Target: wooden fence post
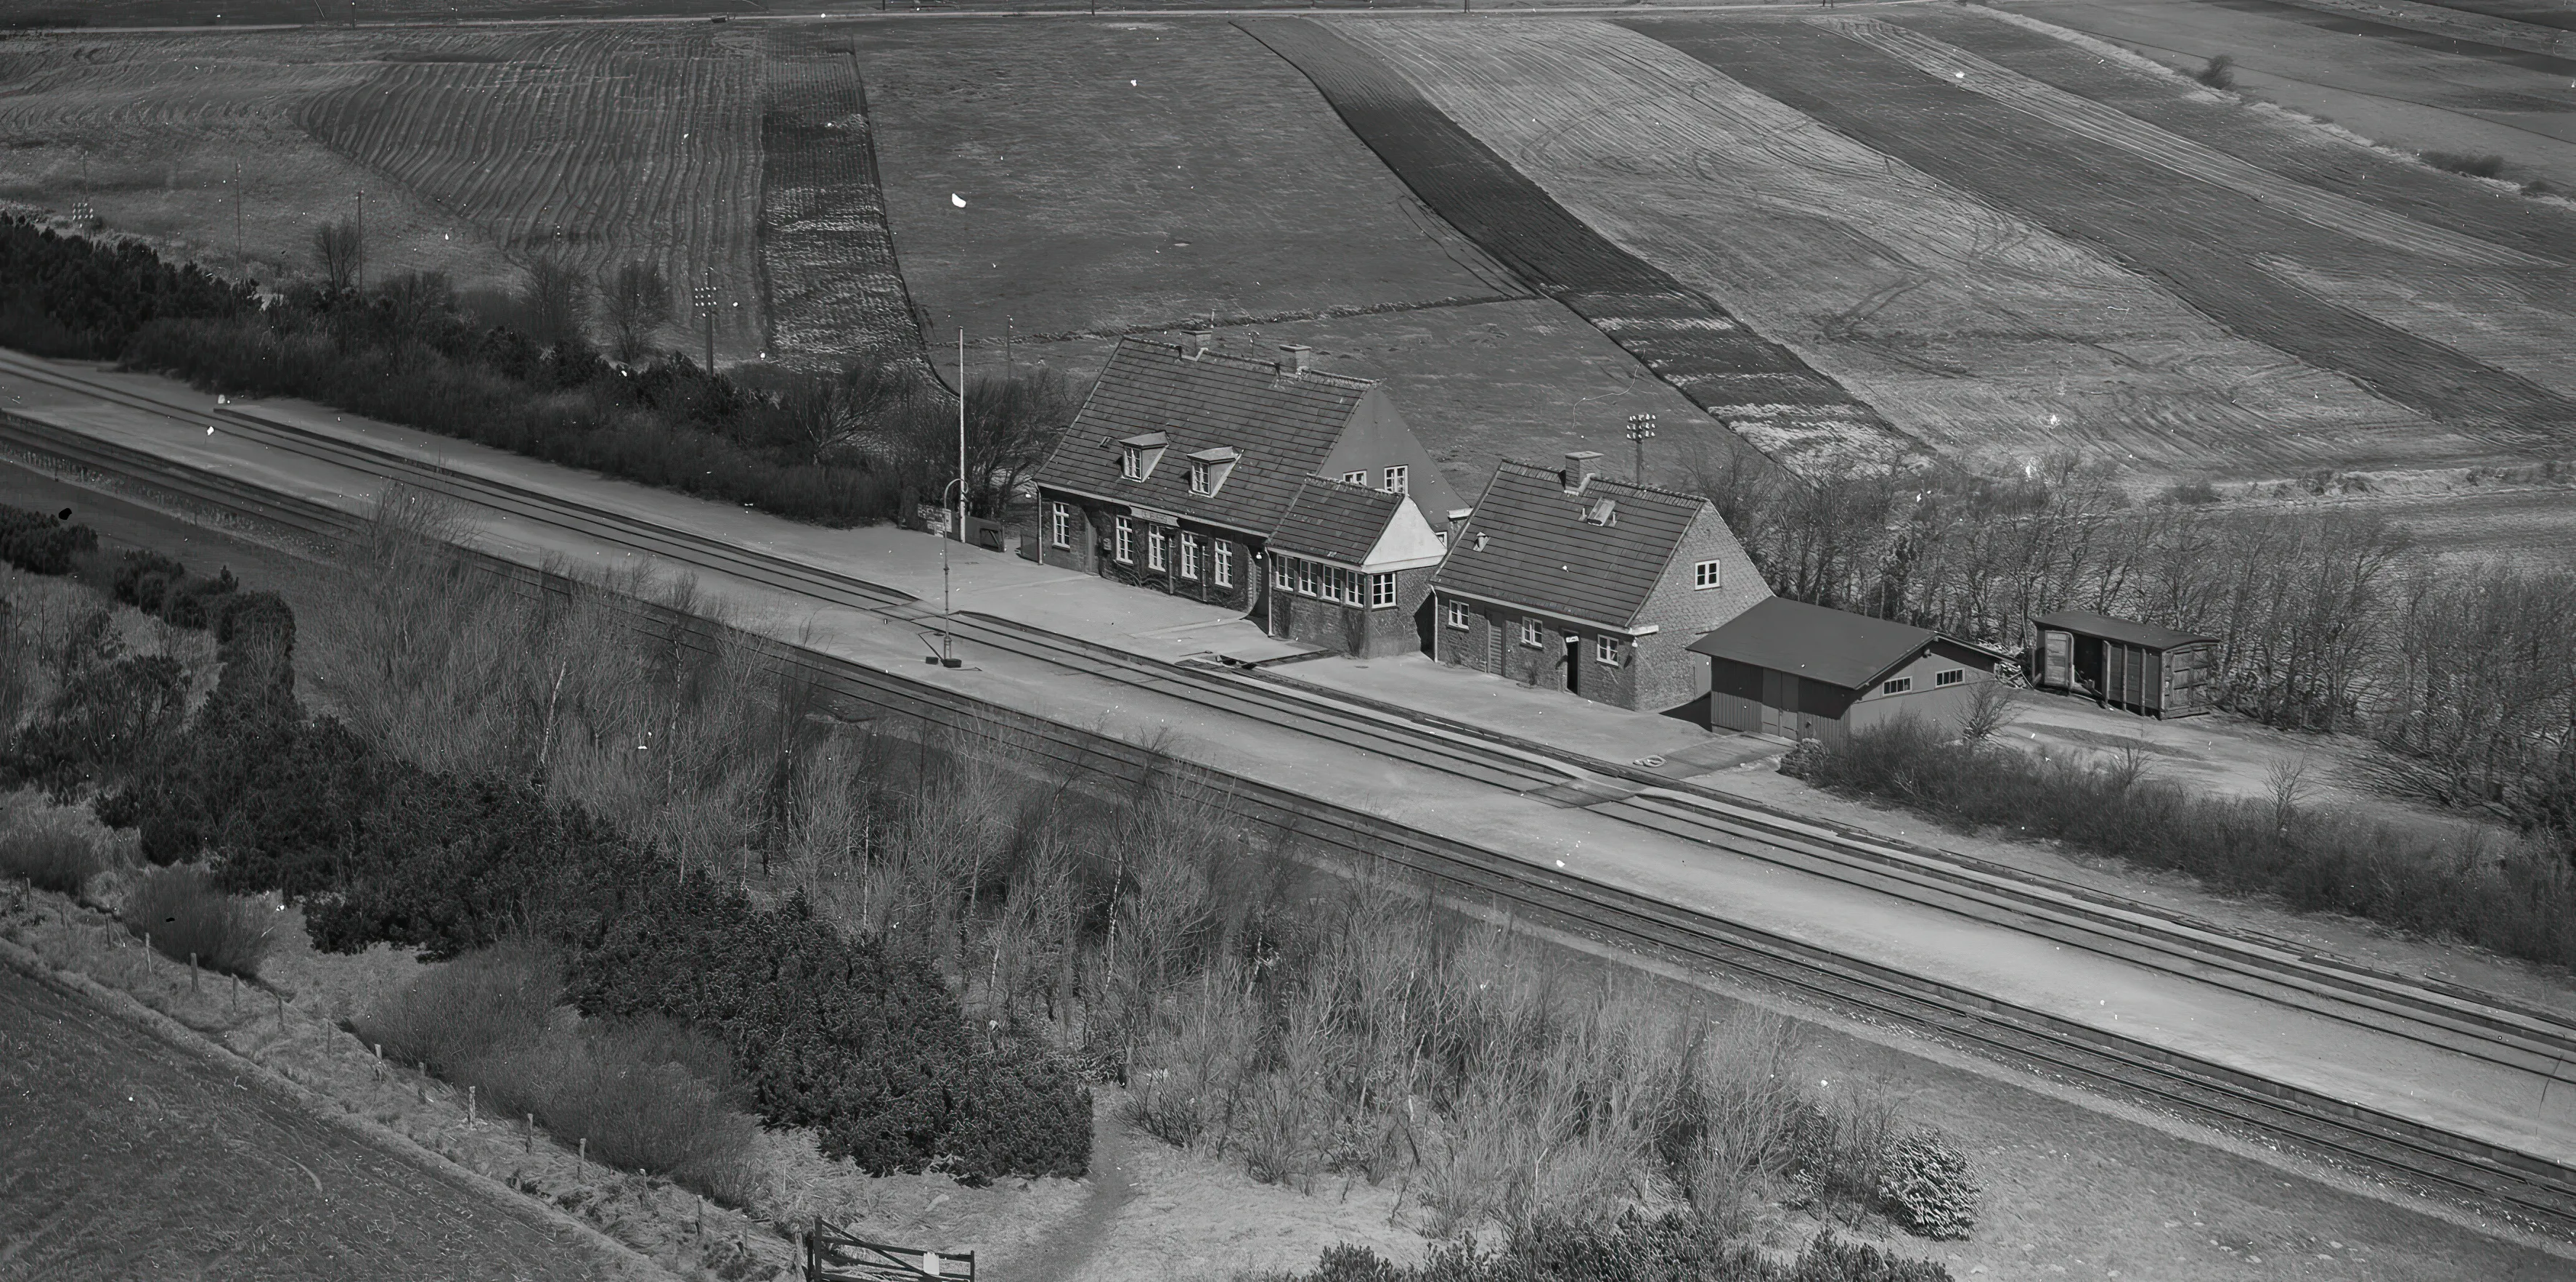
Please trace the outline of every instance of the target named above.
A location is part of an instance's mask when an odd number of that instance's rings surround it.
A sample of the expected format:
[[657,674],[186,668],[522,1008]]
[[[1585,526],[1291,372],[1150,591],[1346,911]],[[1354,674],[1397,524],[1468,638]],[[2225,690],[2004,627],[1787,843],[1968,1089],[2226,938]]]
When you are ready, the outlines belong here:
[[579,1170],[581,1175],[586,1179],[587,1173],[587,1139],[585,1135],[578,1140],[578,1150]]
[[468,1092],[468,1100],[469,1108],[468,1125],[469,1129],[475,1128],[477,1121],[477,1087],[469,1083]]
[[533,1154],[533,1113],[525,1113],[524,1151]]
[[199,991],[199,954],[192,951],[189,955],[189,975],[190,989],[192,993]]

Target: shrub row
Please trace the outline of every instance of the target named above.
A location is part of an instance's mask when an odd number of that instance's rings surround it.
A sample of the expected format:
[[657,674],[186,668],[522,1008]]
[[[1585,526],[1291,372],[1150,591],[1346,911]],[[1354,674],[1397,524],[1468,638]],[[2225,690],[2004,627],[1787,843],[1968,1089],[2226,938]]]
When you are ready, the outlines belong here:
[[[814,1126],[828,1155],[850,1157],[870,1171],[919,1171],[941,1163],[962,1176],[1081,1174],[1089,1162],[1090,1092],[1042,1046],[973,1037],[958,1003],[924,959],[818,921],[801,900],[766,908],[699,872],[684,872],[581,808],[555,805],[529,783],[437,774],[382,753],[332,719],[306,717],[291,696],[292,613],[271,595],[237,593],[219,614],[225,677],[194,722],[97,806],[105,823],[140,829],[144,856],[161,865],[213,855],[223,891],[277,890],[303,905],[316,947],[350,952],[387,941],[446,958],[530,931],[564,951],[580,1010],[618,1020],[660,1015],[704,1031],[729,1048],[752,1100],[772,1124]],[[236,680],[236,665],[257,658],[265,675]]]
[[70,812],[51,810],[14,813],[0,829],[0,875],[24,879],[37,889],[78,896],[90,878],[105,869],[106,863],[91,834],[69,820]]
[[96,551],[97,535],[90,527],[68,523],[67,514],[57,515],[0,505],[0,557],[15,567],[35,574],[56,575],[70,573],[76,558]]
[[298,396],[353,412],[616,476],[833,526],[866,525],[898,514],[906,487],[890,468],[814,462],[780,408],[674,352],[635,370],[620,369],[576,336],[548,345],[508,326],[479,324],[441,277],[400,275],[369,292],[299,284],[261,306],[251,286],[223,281],[194,266],[165,264],[149,247],[59,234],[11,216],[0,225],[0,344],[50,355],[114,359],[232,393]]
[[2347,913],[2420,934],[2455,937],[2533,961],[2576,966],[2576,876],[2565,862],[2530,850],[2501,852],[2416,838],[2379,824],[2285,803],[2207,797],[2143,774],[2140,763],[2107,766],[2035,755],[2002,744],[1948,743],[1940,730],[1909,720],[1851,735],[1840,745],[1813,743],[1783,761],[1782,768],[1824,787],[1896,801],[1966,829],[1996,828],[2032,839],[2051,839],[2144,866],[2188,872],[2216,889],[2273,895],[2294,909]]
[[1682,1282],[1948,1282],[1952,1275],[1940,1263],[1896,1257],[1870,1245],[1845,1242],[1829,1230],[1811,1241],[1791,1262],[1780,1264],[1749,1245],[1730,1241],[1712,1220],[1680,1212],[1651,1218],[1633,1213],[1609,1222],[1545,1216],[1510,1233],[1500,1251],[1484,1252],[1471,1242],[1436,1246],[1420,1266],[1398,1267],[1361,1246],[1341,1245],[1323,1252],[1316,1269],[1290,1282],[1636,1282],[1639,1278]]
[[127,895],[120,912],[128,932],[147,939],[155,950],[174,960],[193,963],[215,971],[253,978],[274,944],[274,913],[259,903],[226,893],[211,874],[196,866],[154,869]]

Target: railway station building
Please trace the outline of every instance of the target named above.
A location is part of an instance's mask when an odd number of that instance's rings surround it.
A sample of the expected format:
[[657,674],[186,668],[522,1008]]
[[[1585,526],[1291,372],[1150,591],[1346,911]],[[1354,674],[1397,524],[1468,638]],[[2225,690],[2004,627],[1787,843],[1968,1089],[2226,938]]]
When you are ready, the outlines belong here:
[[[1314,369],[1304,346],[1284,345],[1277,361],[1216,351],[1200,330],[1179,345],[1122,338],[1057,447],[1033,477],[1039,500],[1037,537],[1022,543],[1029,558],[1245,612],[1285,636],[1268,614],[1276,593],[1270,544],[1311,479],[1383,493],[1437,537],[1459,501],[1377,381]],[[1360,512],[1339,495],[1317,499],[1305,538],[1326,540],[1300,554],[1306,561],[1356,573],[1405,573],[1411,568],[1371,571],[1352,561],[1344,534]],[[1325,629],[1320,605],[1307,610],[1309,628]],[[1299,628],[1293,607],[1284,627]]]
[[1593,470],[1598,455],[1577,452],[1560,469],[1505,461],[1451,540],[1450,551],[1430,582],[1430,649],[1437,660],[1617,706],[1659,712],[1686,709],[1707,692],[1705,661],[1690,652],[1691,643],[1772,595],[1743,548],[1706,498],[1601,477]]
[[1688,647],[1709,661],[1709,728],[1774,734],[1786,738],[1841,743],[1853,732],[1911,717],[1933,726],[1952,730],[2006,655],[1923,628],[1776,597],[1762,601]]

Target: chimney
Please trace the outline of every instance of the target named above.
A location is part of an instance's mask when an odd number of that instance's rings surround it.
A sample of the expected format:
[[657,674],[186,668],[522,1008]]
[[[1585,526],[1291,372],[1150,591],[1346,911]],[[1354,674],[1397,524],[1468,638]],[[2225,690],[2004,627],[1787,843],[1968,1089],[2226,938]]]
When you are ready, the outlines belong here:
[[1603,455],[1594,451],[1576,451],[1566,453],[1567,468],[1560,472],[1561,484],[1568,495],[1578,495],[1584,492],[1590,482],[1598,474],[1593,464]]
[[1196,327],[1186,331],[1187,343],[1186,354],[1193,357],[1205,355],[1210,351],[1213,334],[1213,330],[1205,327]]
[[1285,374],[1300,375],[1309,371],[1310,365],[1311,348],[1307,345],[1290,343],[1281,345],[1280,349],[1286,357],[1283,367]]

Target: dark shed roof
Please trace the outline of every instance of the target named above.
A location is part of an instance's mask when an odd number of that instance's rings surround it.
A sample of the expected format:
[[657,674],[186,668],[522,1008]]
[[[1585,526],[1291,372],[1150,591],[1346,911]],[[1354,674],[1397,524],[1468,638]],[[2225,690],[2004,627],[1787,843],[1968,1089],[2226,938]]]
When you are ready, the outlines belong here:
[[[1632,626],[1685,535],[1709,503],[1704,499],[1596,476],[1580,495],[1566,495],[1558,469],[1507,461],[1500,465],[1464,528],[1457,533],[1434,581],[1435,586],[1567,618],[1622,627]],[[1614,522],[1605,526],[1584,519],[1605,499],[1613,504]]]
[[[1291,374],[1272,362],[1213,352],[1192,356],[1173,346],[1123,337],[1059,445],[1035,475],[1036,484],[1114,499],[1265,535],[1277,526],[1304,480],[1327,456],[1377,382],[1319,371]],[[1191,493],[1187,456],[1222,446],[1240,451],[1231,473],[1213,496]],[[1167,438],[1167,454],[1146,479],[1132,482],[1121,477],[1120,440],[1157,433]]]
[[1312,476],[1306,479],[1267,545],[1272,550],[1359,568],[1376,544],[1407,499],[1404,495],[1374,489],[1363,483],[1348,483]]
[[2155,650],[2167,650],[2193,644],[2214,642],[2213,638],[2146,623],[2118,618],[2088,611],[2062,610],[2035,617],[2034,623],[2040,626],[2098,637]]
[[1762,600],[1741,615],[1690,645],[1689,650],[1857,690],[1873,685],[1881,675],[1908,662],[1939,638],[1938,632],[1774,596]]

